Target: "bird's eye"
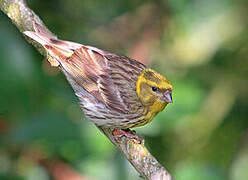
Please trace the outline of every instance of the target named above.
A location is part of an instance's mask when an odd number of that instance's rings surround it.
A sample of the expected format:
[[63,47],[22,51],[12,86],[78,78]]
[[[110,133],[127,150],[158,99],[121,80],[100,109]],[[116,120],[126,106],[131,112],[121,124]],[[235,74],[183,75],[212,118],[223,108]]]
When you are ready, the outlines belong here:
[[158,88],[156,87],[152,87],[152,91],[156,92],[157,90],[158,92]]

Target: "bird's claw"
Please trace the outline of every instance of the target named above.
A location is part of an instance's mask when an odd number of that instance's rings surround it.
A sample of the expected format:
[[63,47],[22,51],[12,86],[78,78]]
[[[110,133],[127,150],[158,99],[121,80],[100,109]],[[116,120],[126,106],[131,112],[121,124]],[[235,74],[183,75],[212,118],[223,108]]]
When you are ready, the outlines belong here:
[[129,129],[114,129],[112,132],[113,135],[115,140],[118,141],[119,139],[120,138],[124,136],[129,139],[136,139],[134,140],[138,141],[139,144],[144,144],[144,139],[136,135],[136,132]]

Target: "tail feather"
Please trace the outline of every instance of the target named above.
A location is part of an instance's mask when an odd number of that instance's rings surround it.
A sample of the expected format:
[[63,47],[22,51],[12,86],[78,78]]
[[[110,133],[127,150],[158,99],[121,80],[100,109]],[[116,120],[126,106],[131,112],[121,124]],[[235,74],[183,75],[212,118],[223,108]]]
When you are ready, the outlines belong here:
[[38,29],[36,29],[40,27],[38,26],[35,27],[36,32],[28,31],[23,32],[26,36],[32,39],[42,45],[52,57],[56,59],[58,61],[51,60],[50,62],[52,66],[57,66],[62,63],[61,60],[65,59],[71,56],[74,52],[74,50],[81,48],[82,46],[81,44],[75,43],[73,42],[60,40],[56,39],[49,34],[46,34],[42,32]]
[[50,44],[50,37],[48,36],[44,36],[46,35],[37,32],[27,31],[23,32],[25,35],[32,39],[40,44],[44,47],[46,45]]

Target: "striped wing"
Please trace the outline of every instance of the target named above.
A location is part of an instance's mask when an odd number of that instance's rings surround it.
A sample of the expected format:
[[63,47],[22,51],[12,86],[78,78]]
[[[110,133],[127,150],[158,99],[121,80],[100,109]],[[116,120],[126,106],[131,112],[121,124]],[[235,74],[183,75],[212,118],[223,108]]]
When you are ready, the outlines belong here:
[[74,53],[63,61],[61,63],[65,70],[73,76],[77,82],[89,92],[94,95],[97,99],[105,104],[109,108],[118,112],[126,114],[136,111],[141,105],[141,104],[136,94],[136,82],[140,72],[146,67],[144,65],[136,61],[123,56],[120,56],[106,52],[96,48],[88,46],[83,46],[80,48],[75,50]]
[[23,33],[30,38],[38,42],[47,50],[49,54],[58,61],[52,63],[56,66],[60,64],[66,72],[70,74],[78,84],[104,104],[110,109],[114,110],[120,113],[128,114],[134,112],[142,106],[136,94],[136,82],[140,72],[146,67],[142,64],[125,56],[120,56],[89,46],[85,46],[77,43],[55,39],[50,35],[43,32],[42,27],[35,25],[36,32],[26,31]]

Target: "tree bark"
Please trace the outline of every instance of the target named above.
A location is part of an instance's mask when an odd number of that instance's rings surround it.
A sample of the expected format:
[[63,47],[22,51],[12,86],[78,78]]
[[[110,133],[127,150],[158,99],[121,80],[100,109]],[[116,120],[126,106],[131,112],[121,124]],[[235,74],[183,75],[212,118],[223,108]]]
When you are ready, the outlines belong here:
[[[100,127],[98,127],[109,139],[116,147],[118,147],[128,160],[140,174],[144,178],[150,180],[173,180],[173,178],[168,172],[151,154],[147,149],[143,143],[141,143],[134,139],[129,139],[124,136],[117,140],[113,137],[111,129]],[[20,32],[29,31],[34,31],[33,22],[34,22],[44,27],[44,30],[56,38],[56,36],[51,33],[45,26],[41,19],[29,8],[24,0],[0,0],[0,7],[3,12],[9,17],[14,24],[18,28]],[[41,54],[47,57],[49,61],[52,66],[56,66],[57,62],[50,57],[47,53],[39,44],[34,42],[27,39],[28,41],[32,43]],[[73,88],[77,88],[75,83],[70,82],[70,78],[68,74],[62,69],[62,71],[65,75],[69,81],[69,82]]]

